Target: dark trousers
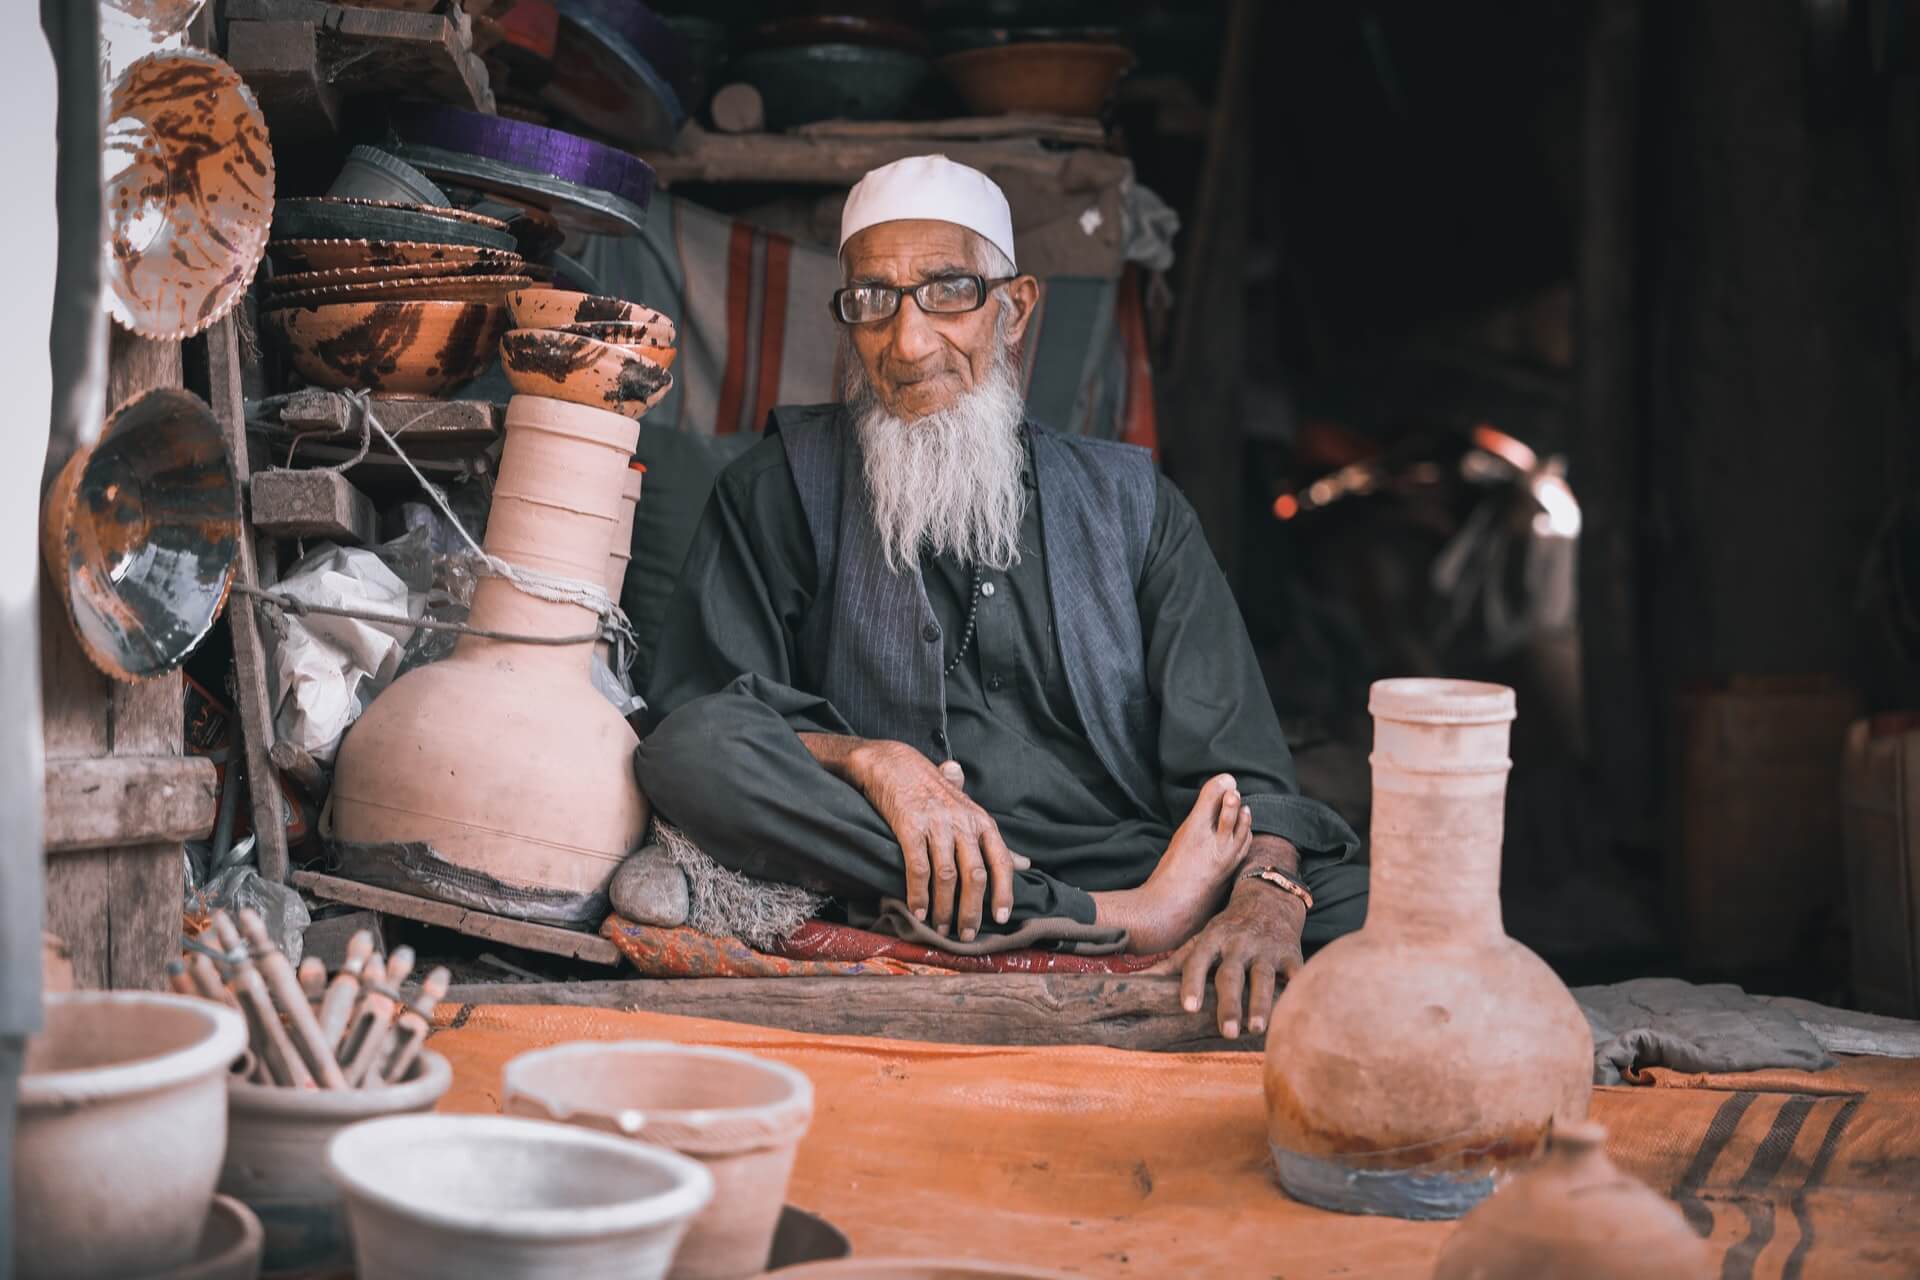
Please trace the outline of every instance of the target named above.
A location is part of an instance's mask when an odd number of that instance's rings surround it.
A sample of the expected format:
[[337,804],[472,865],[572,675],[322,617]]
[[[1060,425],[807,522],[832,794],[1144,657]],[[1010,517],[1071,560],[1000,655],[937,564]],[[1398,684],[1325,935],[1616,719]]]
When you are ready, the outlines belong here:
[[[905,898],[901,848],[891,829],[862,794],[821,767],[783,718],[767,705],[742,693],[724,692],[693,700],[669,714],[636,750],[637,779],[657,811],[718,863],[745,875],[792,884],[870,907],[884,897]],[[1316,899],[1302,936],[1308,951],[1359,927],[1364,920],[1367,897],[1367,867],[1308,857],[1301,875]],[[1037,916],[1072,914],[1087,924],[1084,896],[1062,892],[1058,881],[1039,872],[1072,864],[1074,851],[1026,847],[1037,870],[1017,873],[1010,928]],[[1135,884],[1143,883],[1154,867],[1150,860],[1139,867]]]

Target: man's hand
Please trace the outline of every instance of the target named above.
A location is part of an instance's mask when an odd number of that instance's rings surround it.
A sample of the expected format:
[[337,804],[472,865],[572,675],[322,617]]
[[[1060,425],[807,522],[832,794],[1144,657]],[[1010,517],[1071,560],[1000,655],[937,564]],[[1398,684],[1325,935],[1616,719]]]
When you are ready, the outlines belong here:
[[[1303,965],[1301,941],[1306,918],[1306,905],[1296,896],[1259,881],[1242,879],[1236,882],[1227,906],[1207,924],[1197,936],[1155,971],[1178,969],[1181,974],[1181,1003],[1189,1013],[1202,1006],[1208,974],[1214,971],[1219,1030],[1224,1038],[1237,1038],[1243,1025],[1252,1033],[1264,1032],[1276,997],[1277,981],[1291,978]],[[1297,854],[1287,842],[1258,836],[1247,865],[1276,864],[1290,871],[1297,867]]]
[[822,764],[860,790],[893,831],[902,848],[907,908],[938,931],[970,942],[975,936],[989,906],[996,922],[1006,923],[1012,908],[1014,871],[1028,869],[1032,862],[1007,848],[992,818],[963,793],[963,776],[955,762],[937,767],[919,752],[902,743],[838,738],[804,733],[801,738]]

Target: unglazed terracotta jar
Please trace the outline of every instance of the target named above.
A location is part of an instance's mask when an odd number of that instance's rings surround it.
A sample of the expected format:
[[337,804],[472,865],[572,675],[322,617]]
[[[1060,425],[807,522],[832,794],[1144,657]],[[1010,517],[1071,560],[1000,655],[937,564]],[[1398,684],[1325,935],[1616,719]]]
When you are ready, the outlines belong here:
[[1371,896],[1365,926],[1320,951],[1285,989],[1269,1023],[1265,1068],[1269,1139],[1281,1185],[1295,1198],[1327,1209],[1410,1218],[1456,1218],[1489,1194],[1499,1177],[1540,1152],[1551,1124],[1584,1120],[1591,1096],[1592,1040],[1587,1022],[1564,985],[1536,955],[1504,934],[1498,892],[1512,690],[1497,685],[1410,678],[1375,683],[1369,704],[1374,720]]
[[1713,1274],[1711,1254],[1674,1204],[1614,1166],[1604,1152],[1605,1130],[1596,1124],[1582,1122],[1555,1129],[1546,1159],[1517,1177],[1465,1217],[1441,1251],[1433,1280],[1608,1280],[1630,1276],[1638,1280],[1704,1280]]
[[[642,464],[633,461],[625,478],[619,513],[608,551],[604,584],[611,599],[616,603],[620,601],[632,552],[632,535],[643,485],[645,469]],[[602,660],[611,663],[612,644],[603,641],[596,649]]]
[[[349,731],[340,749],[333,792],[334,836],[346,843],[426,842],[439,857],[515,891],[582,901],[601,892],[645,829],[649,809],[630,768],[638,737],[589,679],[592,638],[578,644],[546,645],[462,635],[451,658],[406,673],[376,699]],[[485,540],[486,551],[516,567],[602,587],[639,425],[621,414],[541,397],[515,396],[506,413],[506,442]],[[594,636],[599,617],[585,605],[542,600],[502,578],[485,578],[475,590],[469,622],[475,627],[518,635]]]
[[739,1280],[758,1275],[766,1265],[799,1145],[813,1115],[813,1087],[807,1075],[785,1064],[734,1050],[650,1041],[568,1043],[522,1054],[509,1061],[504,1071],[503,1110],[510,1114],[587,1126],[680,1152],[701,1162],[713,1176],[716,1191],[712,1204],[696,1219],[674,1260],[669,1280]]

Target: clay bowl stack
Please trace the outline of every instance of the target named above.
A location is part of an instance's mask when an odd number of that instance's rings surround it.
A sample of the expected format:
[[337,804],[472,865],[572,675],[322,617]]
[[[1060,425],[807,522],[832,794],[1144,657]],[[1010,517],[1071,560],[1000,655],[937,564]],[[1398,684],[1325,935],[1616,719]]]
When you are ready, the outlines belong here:
[[441,396],[485,370],[507,318],[506,296],[534,280],[506,223],[469,211],[357,198],[324,197],[281,201],[276,209],[268,251],[276,272],[262,287],[263,325],[279,339],[294,370],[312,386],[358,390],[396,399]]
[[619,299],[547,288],[527,288],[508,295],[513,326],[499,342],[505,375],[516,393],[558,399],[614,412],[638,420],[672,389],[670,367],[676,355],[674,325],[666,316],[642,305]]

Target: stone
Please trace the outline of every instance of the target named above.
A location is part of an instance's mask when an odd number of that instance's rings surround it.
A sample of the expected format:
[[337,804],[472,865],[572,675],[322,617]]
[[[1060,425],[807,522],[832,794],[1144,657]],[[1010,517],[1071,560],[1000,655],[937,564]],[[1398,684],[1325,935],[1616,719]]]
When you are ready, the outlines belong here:
[[678,927],[687,923],[690,907],[689,885],[685,873],[669,859],[659,846],[650,844],[628,857],[616,872],[608,890],[614,911],[635,923],[661,927]]

